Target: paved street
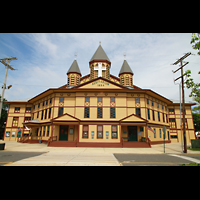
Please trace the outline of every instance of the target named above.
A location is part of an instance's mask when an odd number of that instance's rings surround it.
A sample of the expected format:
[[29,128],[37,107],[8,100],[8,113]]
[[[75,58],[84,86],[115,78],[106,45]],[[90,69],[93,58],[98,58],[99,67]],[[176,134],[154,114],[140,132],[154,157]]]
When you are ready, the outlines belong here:
[[192,155],[192,157],[188,155],[187,156],[172,154],[114,154],[114,155],[123,167],[124,166],[178,166],[182,164],[188,164],[192,162],[199,162],[200,164],[200,155]]
[[181,145],[177,143],[166,144],[166,154],[163,153],[163,145],[152,145],[152,148],[90,148],[82,147],[84,148],[68,147],[49,147],[45,144],[38,144],[18,143],[15,141],[6,141],[5,150],[0,151],[0,165],[3,166],[121,166],[138,166],[145,165],[149,166],[154,165],[158,166],[162,165],[167,166],[177,166],[181,164],[185,164],[193,162],[200,163],[200,152],[188,150],[188,154],[181,154]]
[[11,152],[7,151],[0,151],[0,166],[5,165],[7,165],[20,160],[36,156],[43,154],[42,152],[15,152],[9,151]]

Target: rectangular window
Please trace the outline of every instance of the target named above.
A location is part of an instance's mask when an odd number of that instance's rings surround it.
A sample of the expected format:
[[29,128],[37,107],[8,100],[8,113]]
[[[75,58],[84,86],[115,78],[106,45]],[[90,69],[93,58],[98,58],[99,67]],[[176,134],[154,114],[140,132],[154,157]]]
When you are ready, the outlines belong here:
[[156,137],[156,129],[154,129],[154,134],[155,132],[154,137],[155,139]]
[[157,108],[159,108],[159,103],[157,103]]
[[46,125],[45,127],[44,125],[43,130],[43,136],[45,136]]
[[37,113],[37,118],[39,118],[39,110]]
[[19,117],[13,117],[13,121],[12,125],[13,127],[17,127],[18,125],[18,123]]
[[165,116],[163,112],[163,122],[165,122]]
[[20,112],[20,107],[15,107],[15,111],[13,112],[18,113]]
[[40,130],[39,136],[41,136],[42,131],[42,127],[41,125]]
[[85,107],[84,116],[84,118],[89,118],[90,114],[89,116],[89,111],[90,111],[89,107]]
[[103,138],[103,125],[98,125],[97,128],[97,138]]
[[31,120],[31,117],[25,117],[24,122],[27,122]]
[[45,120],[47,117],[47,109],[45,109]]
[[41,119],[42,120],[43,120],[44,110],[42,110]]
[[63,115],[63,107],[59,107],[58,116]]
[[112,125],[112,138],[118,138],[117,129],[117,125]]
[[169,107],[169,114],[175,114],[174,111],[174,109],[170,109]]
[[46,100],[46,105],[48,105],[48,100]]
[[38,105],[38,108],[40,108],[40,102]]
[[52,102],[52,98],[50,98],[50,105]]
[[166,120],[168,124],[168,117],[166,113]]
[[169,122],[170,128],[176,128],[175,118],[169,118]]
[[111,102],[115,102],[115,97],[111,97],[110,100]]
[[160,113],[158,111],[158,121],[160,121]]
[[110,118],[115,118],[115,107],[110,107]]
[[147,104],[149,104],[149,99],[147,99]]
[[31,107],[26,107],[26,113],[30,113],[31,111]]
[[140,103],[140,98],[135,98],[135,102],[137,103]]
[[136,108],[136,115],[140,117],[141,117],[141,113],[140,108]]
[[47,137],[49,137],[49,127],[51,126],[47,126]]
[[97,118],[102,118],[102,107],[98,107],[97,110]]
[[90,102],[90,97],[85,97],[85,102]]
[[49,113],[48,118],[51,118],[51,108],[49,108]]
[[64,102],[64,97],[60,97],[59,100],[59,102]]
[[98,102],[102,102],[102,97],[98,97]]
[[154,103],[153,100],[151,105],[154,106]]
[[159,128],[160,138],[162,138],[161,128],[160,130]]
[[43,101],[43,107],[45,105],[45,101]]
[[83,125],[83,133],[82,137],[84,138],[88,138],[88,125]]
[[148,119],[150,119],[150,110],[148,108]]
[[152,110],[152,115],[154,121],[155,119],[155,117],[154,110]]

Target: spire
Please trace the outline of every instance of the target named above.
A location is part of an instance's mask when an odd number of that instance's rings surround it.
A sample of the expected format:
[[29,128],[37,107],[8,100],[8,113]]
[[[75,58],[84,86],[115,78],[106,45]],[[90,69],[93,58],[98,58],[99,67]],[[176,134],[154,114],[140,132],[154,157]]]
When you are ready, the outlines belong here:
[[126,60],[124,60],[123,64],[119,73],[119,75],[120,77],[120,74],[125,73],[132,73],[130,74],[134,75],[133,71],[131,69]]
[[67,73],[68,76],[69,73],[73,73],[73,72],[77,73],[81,75],[81,71],[80,70],[75,56],[75,59],[72,64]]
[[110,62],[109,58],[108,57],[103,49],[101,45],[101,42],[99,42],[99,46],[91,59],[90,62],[96,60],[106,60]]

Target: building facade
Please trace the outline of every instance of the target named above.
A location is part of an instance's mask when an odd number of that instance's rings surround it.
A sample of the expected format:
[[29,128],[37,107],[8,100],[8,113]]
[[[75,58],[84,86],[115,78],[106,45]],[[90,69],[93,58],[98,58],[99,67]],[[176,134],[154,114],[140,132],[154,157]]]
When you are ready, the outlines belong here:
[[[67,72],[67,84],[56,89],[49,89],[42,93],[30,99],[17,101],[8,101],[9,109],[4,136],[4,140],[17,140],[20,142],[39,142],[37,141],[47,142],[49,146],[63,146],[68,147],[72,146],[83,147],[151,147],[152,144],[157,144],[165,142],[181,142],[182,130],[179,104],[172,101],[164,97],[149,89],[143,89],[138,87],[133,84],[133,78],[134,74],[127,61],[124,60],[118,77],[110,74],[111,62],[103,49],[100,44],[89,63],[90,74],[82,77],[76,58]],[[195,138],[195,133],[191,109],[192,103],[186,103],[186,134],[187,142]],[[167,130],[164,139],[163,126]]]

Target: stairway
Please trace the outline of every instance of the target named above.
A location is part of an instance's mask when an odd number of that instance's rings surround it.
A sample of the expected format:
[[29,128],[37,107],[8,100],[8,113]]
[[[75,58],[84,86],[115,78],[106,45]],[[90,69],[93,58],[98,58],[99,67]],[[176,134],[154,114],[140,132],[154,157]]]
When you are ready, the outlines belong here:
[[77,145],[76,146],[76,141],[68,142],[70,141],[52,141],[54,142],[50,142],[48,146],[53,147],[76,147]]
[[148,143],[144,142],[124,142],[123,144],[123,148],[151,148],[151,147]]

